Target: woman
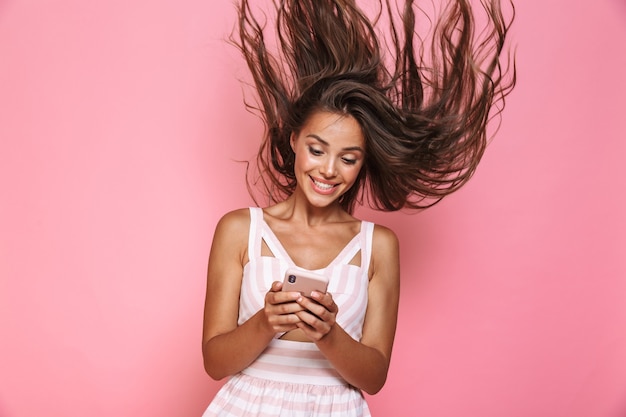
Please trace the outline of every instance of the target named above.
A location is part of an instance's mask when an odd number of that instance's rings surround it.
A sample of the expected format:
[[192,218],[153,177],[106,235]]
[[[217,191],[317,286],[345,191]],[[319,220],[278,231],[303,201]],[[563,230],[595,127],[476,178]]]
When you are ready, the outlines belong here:
[[[504,42],[510,23],[504,19],[498,0],[484,2],[488,28],[476,38],[473,11],[467,1],[450,1],[435,21],[430,42],[417,44],[415,6],[407,1],[402,16],[403,33],[397,31],[390,3],[381,8],[388,16],[389,37],[393,59],[384,56],[375,28],[380,16],[372,21],[350,0],[285,0],[276,3],[277,52],[271,53],[264,26],[258,22],[247,0],[240,0],[238,44],[251,70],[267,130],[258,157],[259,177],[271,202],[267,207],[236,210],[225,215],[217,225],[209,259],[203,338],[204,368],[213,379],[231,377],[208,408],[204,416],[307,415],[368,416],[369,410],[361,392],[376,393],[385,384],[395,332],[399,294],[398,242],[392,230],[353,217],[354,205],[366,201],[373,207],[386,211],[430,206],[468,182],[485,148],[487,124],[494,112],[498,113],[515,82],[514,69],[508,80],[500,65]],[[327,292],[316,291],[306,294],[281,290],[284,271],[295,266],[320,273],[330,279]]]

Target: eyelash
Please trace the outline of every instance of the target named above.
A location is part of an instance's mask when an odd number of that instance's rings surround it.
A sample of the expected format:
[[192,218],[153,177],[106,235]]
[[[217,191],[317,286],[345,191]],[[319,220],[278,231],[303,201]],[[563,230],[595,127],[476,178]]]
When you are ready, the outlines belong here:
[[[314,147],[309,147],[309,151],[312,155],[317,156],[321,156],[323,153],[323,151],[318,149],[312,148]],[[355,159],[346,158],[342,158],[342,161],[347,164],[350,165],[355,165],[357,162],[357,160]]]
[[317,156],[321,156],[323,152],[320,150],[316,149],[312,147],[309,147],[309,151],[312,155]]

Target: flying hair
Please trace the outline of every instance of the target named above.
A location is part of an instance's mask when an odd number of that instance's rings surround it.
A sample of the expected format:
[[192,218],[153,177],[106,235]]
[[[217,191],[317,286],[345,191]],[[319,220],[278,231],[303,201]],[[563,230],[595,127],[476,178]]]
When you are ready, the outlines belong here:
[[413,1],[396,2],[380,0],[372,18],[351,0],[271,0],[273,26],[268,28],[266,14],[252,8],[249,0],[240,0],[238,7],[238,30],[232,37],[249,66],[258,101],[253,107],[262,117],[266,129],[257,156],[257,171],[254,178],[247,177],[249,188],[258,183],[270,202],[280,201],[292,193],[297,185],[294,175],[294,156],[289,141],[292,133],[297,133],[314,111],[326,111],[354,117],[362,129],[366,148],[364,164],[355,185],[338,200],[343,208],[352,213],[356,204],[366,203],[377,210],[423,209],[431,206],[463,186],[474,174],[490,137],[487,132],[493,118],[499,119],[507,96],[516,84],[515,58],[505,43],[515,14],[514,4],[507,2],[510,16],[505,18],[500,0],[481,0],[476,10],[468,0],[442,0],[442,7],[427,18],[428,24],[419,25],[426,12]]

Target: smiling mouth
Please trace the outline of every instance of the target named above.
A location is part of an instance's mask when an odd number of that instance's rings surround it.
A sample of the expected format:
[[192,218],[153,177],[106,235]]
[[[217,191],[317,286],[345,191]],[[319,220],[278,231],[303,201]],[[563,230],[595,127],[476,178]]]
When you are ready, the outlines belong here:
[[321,182],[311,177],[311,179],[317,188],[324,191],[329,191],[338,185],[336,184],[330,184],[322,182]]

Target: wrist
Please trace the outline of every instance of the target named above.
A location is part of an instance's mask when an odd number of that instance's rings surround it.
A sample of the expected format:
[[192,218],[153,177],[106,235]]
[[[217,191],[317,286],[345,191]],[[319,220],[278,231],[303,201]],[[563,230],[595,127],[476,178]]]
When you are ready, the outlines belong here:
[[317,339],[316,343],[320,348],[328,346],[332,346],[335,342],[338,335],[338,333],[340,329],[338,324],[334,323],[330,328],[330,330],[318,340]]
[[262,309],[257,312],[254,317],[257,330],[259,335],[262,339],[266,339],[268,342],[273,339],[276,334],[275,330],[269,321],[263,309]]

